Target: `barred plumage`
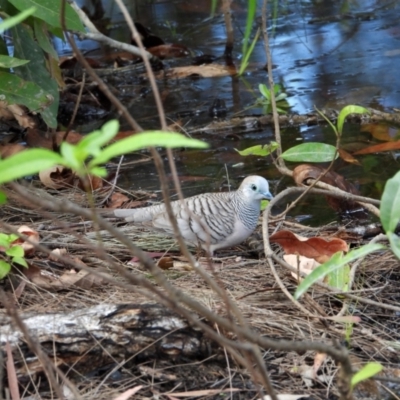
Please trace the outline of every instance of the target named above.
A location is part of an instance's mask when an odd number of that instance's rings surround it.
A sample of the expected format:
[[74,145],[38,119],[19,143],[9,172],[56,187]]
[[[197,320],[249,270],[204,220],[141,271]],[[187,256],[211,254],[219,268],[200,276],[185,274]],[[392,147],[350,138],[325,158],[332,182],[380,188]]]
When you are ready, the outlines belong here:
[[[199,244],[212,255],[216,250],[237,245],[246,239],[255,230],[260,212],[261,199],[272,199],[267,180],[259,176],[250,176],[244,179],[237,191],[218,193],[206,193],[184,199],[185,206],[178,200],[171,203],[172,208],[182,236],[187,243],[195,246]],[[117,209],[113,211],[114,216],[124,218],[127,222],[144,223],[172,235],[173,229],[168,217],[164,204],[134,209]]]

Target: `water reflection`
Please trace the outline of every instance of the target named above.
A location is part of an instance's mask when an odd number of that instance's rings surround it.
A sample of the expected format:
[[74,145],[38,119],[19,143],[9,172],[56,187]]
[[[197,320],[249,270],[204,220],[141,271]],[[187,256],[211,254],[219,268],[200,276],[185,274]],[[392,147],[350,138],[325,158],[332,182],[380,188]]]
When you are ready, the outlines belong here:
[[[339,108],[351,103],[387,110],[400,104],[400,76],[397,71],[400,58],[400,29],[398,23],[399,1],[338,2],[334,1],[288,1],[281,5],[276,18],[270,21],[271,48],[273,57],[275,81],[280,83],[287,93],[292,112],[303,113],[313,110],[314,106]],[[216,98],[224,100],[228,111],[228,117],[252,104],[258,96],[258,83],[267,83],[267,74],[264,68],[266,62],[264,46],[261,40],[257,44],[248,70],[243,78],[184,79],[159,82],[167,115],[172,120],[178,120],[185,125],[203,125],[211,121],[207,111]],[[226,33],[221,15],[210,18],[210,1],[188,2],[184,0],[159,2],[144,0],[127,2],[133,17],[169,43],[179,43],[188,47],[194,55],[209,54],[219,57],[223,56]],[[238,140],[226,134],[206,137],[214,150],[194,158],[198,163],[197,168],[189,159],[194,160],[183,153],[177,156],[182,174],[217,176],[226,166],[233,176],[250,173],[257,173],[270,177],[276,173],[271,161],[256,158],[243,160],[245,165],[240,171],[231,167],[239,161],[234,148],[242,149],[255,144],[267,143],[274,137],[270,128],[255,133],[241,132]],[[359,183],[363,193],[379,196],[378,183],[384,181],[398,170],[397,159],[387,154],[379,156],[387,162],[384,169],[375,167],[371,160],[377,160],[376,156],[360,157],[362,167],[348,165],[339,172]],[[328,129],[317,127],[283,129],[284,149],[303,141],[315,141],[334,142],[333,133]],[[151,92],[132,107],[132,113],[144,127],[159,127]],[[235,37],[234,61],[238,67],[240,63],[241,40],[246,17],[246,1],[234,1],[233,6]],[[123,18],[112,0],[102,2],[114,25],[109,34],[115,38],[128,40],[129,33],[123,23]],[[350,146],[353,141],[371,141],[370,135],[358,131],[356,126],[351,132],[345,131],[344,144]],[[178,64],[187,65],[189,60],[166,60],[165,68]],[[140,175],[145,176],[146,172],[136,171]],[[261,110],[247,110],[250,114]],[[84,43],[85,48],[92,48],[88,44]],[[156,178],[152,184],[157,185]]]

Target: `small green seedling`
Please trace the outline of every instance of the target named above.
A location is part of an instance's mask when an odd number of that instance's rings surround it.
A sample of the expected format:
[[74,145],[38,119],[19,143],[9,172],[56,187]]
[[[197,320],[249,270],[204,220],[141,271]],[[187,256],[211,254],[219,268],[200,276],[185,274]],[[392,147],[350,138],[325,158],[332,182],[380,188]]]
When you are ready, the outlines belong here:
[[24,257],[24,250],[22,246],[13,244],[18,238],[18,236],[14,234],[9,234],[0,233],[0,250],[4,255],[4,259],[0,259],[0,279],[2,279],[9,274],[13,263],[18,264],[28,269],[28,265]]
[[[272,105],[271,100],[272,96],[271,91],[265,84],[259,84],[259,90],[262,96],[256,101],[256,106],[262,106],[264,114],[272,113]],[[275,100],[278,114],[286,114],[287,110],[290,106],[286,99],[287,98],[287,94],[283,92],[281,86],[278,84],[274,84],[274,90]]]

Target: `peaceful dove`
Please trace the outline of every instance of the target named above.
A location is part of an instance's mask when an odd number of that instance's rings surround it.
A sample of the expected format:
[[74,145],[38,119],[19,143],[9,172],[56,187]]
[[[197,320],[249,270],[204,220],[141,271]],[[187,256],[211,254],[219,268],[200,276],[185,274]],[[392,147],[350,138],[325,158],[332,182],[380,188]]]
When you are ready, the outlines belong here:
[[[217,250],[239,244],[249,237],[256,227],[259,218],[262,199],[272,199],[267,180],[260,176],[250,176],[244,179],[237,191],[212,193],[205,193],[184,199],[185,207],[179,199],[170,203],[177,222],[179,229],[185,242],[194,246],[199,245],[211,255]],[[112,211],[113,216],[124,219],[128,222],[143,223],[173,236],[173,228],[171,224],[164,204],[146,207],[133,209],[116,209]]]

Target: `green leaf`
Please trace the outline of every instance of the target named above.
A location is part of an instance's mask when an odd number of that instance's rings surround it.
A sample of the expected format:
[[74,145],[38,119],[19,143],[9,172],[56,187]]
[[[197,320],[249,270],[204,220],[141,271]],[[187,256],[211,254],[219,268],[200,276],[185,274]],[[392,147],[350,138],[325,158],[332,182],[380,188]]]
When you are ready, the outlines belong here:
[[13,57],[8,56],[4,55],[0,55],[0,68],[7,68],[7,69],[11,68],[15,68],[19,66],[23,65],[29,62],[29,60],[24,60]]
[[389,240],[391,249],[396,256],[400,259],[400,237],[396,234],[392,232],[388,232],[387,235],[387,236]]
[[350,105],[343,107],[339,114],[337,122],[338,132],[340,136],[342,133],[344,123],[347,116],[351,114],[369,114],[369,112],[366,108],[359,106],[353,105]]
[[273,152],[279,147],[277,142],[272,141],[270,144],[262,145],[256,145],[240,151],[240,150],[235,149],[240,155],[245,156],[250,156],[248,155],[257,156],[267,156]]
[[350,251],[347,255],[343,256],[341,252],[336,253],[332,256],[330,260],[326,262],[319,266],[310,273],[300,284],[295,292],[294,297],[297,299],[308,290],[309,287],[319,280],[323,278],[337,269],[341,268],[347,264],[361,257],[363,257],[375,251],[385,249],[385,246],[378,244],[368,244],[357,249]]
[[82,149],[78,149],[76,145],[73,145],[67,142],[63,142],[60,147],[60,152],[63,159],[63,165],[67,166],[76,172],[80,174],[83,172],[82,169],[84,166],[84,162],[89,154]]
[[5,261],[4,260],[0,260],[0,279],[2,279],[8,275],[11,269],[11,265]]
[[7,200],[7,197],[5,193],[1,191],[0,192],[0,205],[5,204],[6,204]]
[[332,287],[336,288],[343,292],[348,290],[348,286],[350,271],[350,266],[347,264],[342,267],[334,270],[330,272],[327,276],[327,284]]
[[59,59],[56,51],[53,45],[50,41],[48,34],[47,24],[43,21],[37,18],[34,18],[34,28],[35,36],[41,48],[52,57],[57,60]]
[[[8,1],[21,11],[22,11],[32,6],[37,7],[33,15],[38,18],[43,20],[53,27],[61,28],[60,18],[61,8],[61,1],[57,0],[10,0]],[[78,16],[71,6],[66,2],[65,15],[65,21],[67,29],[81,32],[85,31],[83,26]]]
[[36,8],[35,7],[31,7],[27,9],[25,9],[20,13],[17,15],[3,20],[0,24],[0,34],[18,24],[24,20],[29,16],[33,14],[36,10]]
[[354,375],[351,380],[351,384],[352,388],[359,383],[372,377],[376,375],[383,370],[383,366],[379,363],[375,362],[369,362],[364,366],[355,374]]
[[[40,112],[46,124],[53,128],[57,127],[57,117],[59,101],[59,95],[57,83],[50,74],[46,67],[44,53],[37,43],[33,39],[30,30],[26,27],[22,25],[17,25],[12,29],[13,35],[13,41],[15,48],[15,56],[24,59],[29,59],[31,62],[16,69],[15,73],[22,78],[28,81],[35,82],[42,90],[37,93],[38,96],[41,96],[43,92],[46,92],[47,98],[47,104],[43,105],[41,109],[35,110]],[[60,3],[56,0],[54,4]]]
[[255,45],[258,40],[260,33],[260,29],[258,29],[254,38],[251,44],[249,49],[246,50],[243,54],[243,56],[238,74],[240,76],[243,74],[247,67],[248,66],[250,57],[254,49]]
[[263,97],[264,97],[268,100],[270,100],[271,95],[269,90],[265,84],[259,84],[259,90]]
[[[3,247],[4,249],[8,249],[10,245],[9,235],[3,234],[5,233],[0,233],[0,247]],[[2,251],[4,251],[3,249]]]
[[313,142],[308,142],[293,147],[287,150],[281,155],[284,160],[294,162],[329,162],[338,157],[335,146],[323,143]]
[[380,216],[381,222],[387,234],[390,232],[394,232],[400,219],[400,170],[395,176],[387,181],[384,190],[381,200],[380,211]]
[[96,157],[100,149],[117,135],[119,128],[119,124],[118,120],[110,120],[102,126],[101,130],[97,130],[87,135],[79,142],[77,146],[88,151],[88,153]]
[[257,5],[257,0],[248,0],[247,5],[248,5],[248,9],[244,39],[242,49],[242,57],[243,55],[243,58],[247,51],[248,44],[248,40],[249,40],[256,11]]
[[35,174],[43,170],[51,167],[57,164],[62,164],[62,158],[57,154],[49,150],[43,149],[29,149],[14,155],[4,160],[0,160],[0,184],[10,182],[16,179]]
[[203,148],[207,148],[208,144],[202,141],[196,139],[192,139],[178,133],[166,131],[149,131],[141,133],[123,139],[106,147],[99,156],[95,157],[89,164],[90,169],[91,167],[104,163],[115,157],[145,148],[152,147],[158,147],[173,148],[180,147]]
[[11,257],[15,257],[19,258],[24,257],[24,250],[21,245],[17,245],[10,247],[6,252],[7,255]]
[[12,262],[20,265],[26,268],[28,268],[28,265],[25,259],[21,257],[13,257],[12,260]]
[[7,72],[0,71],[0,85],[1,91],[0,100],[4,100],[9,104],[17,104],[26,106],[31,111],[40,109],[48,104],[48,94],[36,84],[32,82],[26,81],[15,75]]

